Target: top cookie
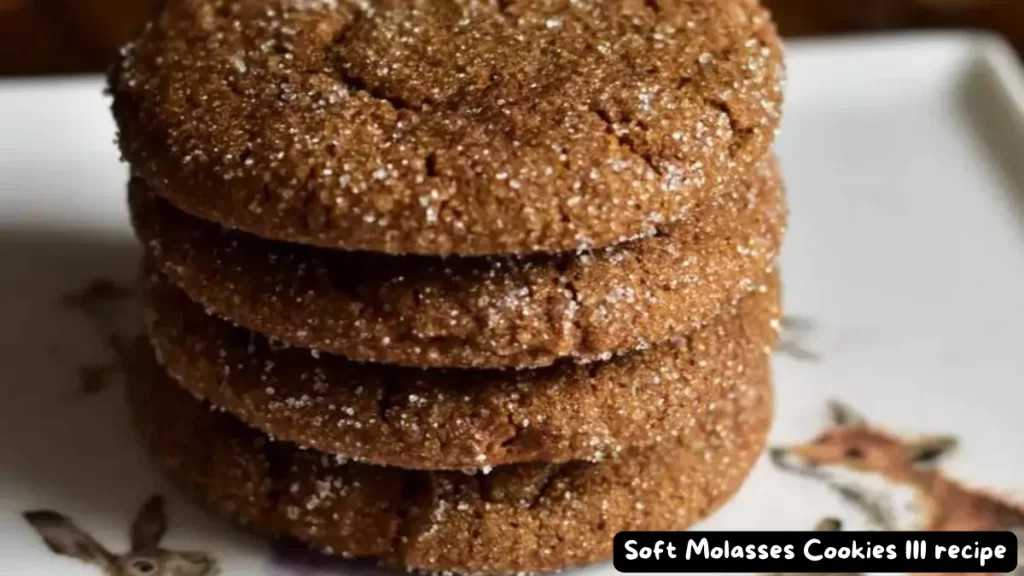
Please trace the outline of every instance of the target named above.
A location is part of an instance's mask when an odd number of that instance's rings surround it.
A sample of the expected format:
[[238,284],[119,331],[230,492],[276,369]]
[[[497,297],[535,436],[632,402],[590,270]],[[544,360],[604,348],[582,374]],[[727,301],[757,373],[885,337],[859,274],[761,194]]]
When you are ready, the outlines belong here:
[[110,78],[123,155],[157,192],[187,212],[262,236],[328,247],[394,253],[478,255],[560,251],[604,246],[653,231],[655,225],[676,219],[724,181],[744,174],[769,148],[780,117],[782,60],[780,44],[767,12],[753,0],[395,0],[348,2],[342,0],[169,0],[136,42],[126,47]]

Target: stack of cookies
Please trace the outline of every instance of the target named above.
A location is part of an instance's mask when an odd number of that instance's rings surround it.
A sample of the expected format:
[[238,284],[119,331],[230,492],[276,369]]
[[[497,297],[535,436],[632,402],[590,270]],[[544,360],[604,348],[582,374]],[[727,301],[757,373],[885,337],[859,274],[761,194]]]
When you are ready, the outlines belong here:
[[143,285],[148,339],[140,343],[138,375],[128,388],[137,423],[156,459],[204,504],[253,529],[344,557],[374,557],[405,568],[457,572],[545,571],[607,559],[616,531],[684,529],[715,511],[739,488],[762,449],[771,418],[770,361],[779,311],[775,262],[787,217],[780,178],[769,150],[780,118],[781,49],[768,14],[753,0],[170,0],[112,70],[111,87],[123,154],[132,167],[129,197],[134,228],[145,246]]

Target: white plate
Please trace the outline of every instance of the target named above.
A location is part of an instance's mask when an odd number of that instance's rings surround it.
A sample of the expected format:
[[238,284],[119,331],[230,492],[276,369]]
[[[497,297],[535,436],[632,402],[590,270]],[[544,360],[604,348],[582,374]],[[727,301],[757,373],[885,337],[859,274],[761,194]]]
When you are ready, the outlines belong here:
[[[929,433],[956,434],[962,447],[944,463],[944,472],[969,484],[1019,496],[1024,485],[1024,303],[1024,231],[1021,208],[1024,167],[1024,80],[1013,54],[1000,42],[985,36],[941,35],[791,44],[787,116],[778,146],[791,192],[792,225],[783,259],[788,311],[815,320],[814,330],[786,334],[820,357],[814,362],[780,354],[777,364],[777,418],[772,444],[804,443],[826,426],[826,400],[838,397],[868,416],[874,424],[903,437]],[[95,277],[130,281],[137,253],[127,225],[123,190],[126,173],[112,144],[113,130],[99,78],[0,83],[0,269],[6,279],[0,286],[0,564],[1,574],[100,574],[96,567],[50,553],[20,515],[24,510],[44,507],[62,511],[114,551],[126,548],[126,529],[143,498],[154,492],[168,493],[171,528],[165,545],[173,549],[199,548],[215,554],[228,576],[297,573],[274,567],[267,544],[210,518],[168,489],[148,465],[127,423],[117,383],[95,394],[79,394],[79,366],[111,360],[97,329],[81,312],[60,306],[61,296]],[[765,457],[740,495],[704,526],[717,529],[808,529],[824,515],[838,515],[852,527],[866,527],[861,510],[850,507],[819,483],[780,471]],[[367,568],[343,563],[337,570],[348,573]],[[587,571],[612,573],[608,564]]]

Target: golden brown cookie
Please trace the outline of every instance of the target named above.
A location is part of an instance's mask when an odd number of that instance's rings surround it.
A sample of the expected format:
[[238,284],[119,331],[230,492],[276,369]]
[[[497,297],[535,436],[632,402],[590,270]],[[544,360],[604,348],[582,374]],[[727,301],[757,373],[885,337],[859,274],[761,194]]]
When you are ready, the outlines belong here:
[[664,438],[686,435],[698,416],[743,381],[746,372],[763,368],[776,338],[773,320],[778,317],[778,296],[774,277],[759,291],[741,301],[738,311],[727,313],[690,336],[606,362],[578,365],[568,362],[538,370],[423,370],[352,362],[339,357],[293,348],[281,349],[260,336],[208,315],[157,272],[146,275],[146,320],[150,336],[162,364],[183,387],[272,436],[348,458],[392,466],[422,469],[488,468],[500,464],[540,460],[600,459],[629,447],[648,445]]
[[212,411],[174,385],[151,360],[151,351],[142,347],[139,366],[146,370],[129,382],[129,396],[136,421],[153,456],[175,481],[189,489],[205,506],[269,535],[294,537],[320,550],[348,557],[376,556],[386,563],[412,569],[461,572],[538,572],[609,559],[614,533],[625,530],[683,530],[712,512],[738,490],[762,450],[772,415],[768,365],[752,370],[721,399],[697,415],[685,435],[666,439],[656,448],[628,451],[601,463],[525,464],[497,467],[488,474],[413,471],[337,461],[334,457],[272,441],[249,429],[229,415]]
[[505,258],[437,258],[341,252],[263,240],[191,217],[151,194],[141,178],[132,180],[129,196],[134,225],[158,268],[193,299],[218,314],[249,329],[275,337],[288,345],[338,354],[352,359],[419,367],[529,367],[549,365],[563,356],[587,361],[656,344],[696,329],[758,286],[776,257],[787,219],[780,177],[774,164],[767,161],[743,187],[738,185],[657,236],[588,253]]
[[342,0],[247,0],[228,4],[212,0],[169,0],[150,26],[126,49],[109,77],[122,154],[155,191],[190,213],[265,237],[337,248],[393,253],[485,255],[597,248],[655,232],[656,226],[678,219],[725,181],[744,175],[767,153],[780,119],[782,53],[770,16],[755,0],[515,0],[495,2],[452,0],[358,2]]

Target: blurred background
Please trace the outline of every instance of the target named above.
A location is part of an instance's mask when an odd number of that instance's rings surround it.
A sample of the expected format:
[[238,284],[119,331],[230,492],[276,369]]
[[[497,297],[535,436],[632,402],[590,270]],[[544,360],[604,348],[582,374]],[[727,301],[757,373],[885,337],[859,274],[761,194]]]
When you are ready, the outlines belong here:
[[[35,75],[102,71],[124,41],[132,36],[134,30],[146,17],[148,3],[144,0],[0,0],[0,75]],[[820,35],[854,34],[907,29],[983,29],[997,32],[1008,39],[1024,54],[1024,0],[763,0],[773,11],[782,33],[790,38]]]

